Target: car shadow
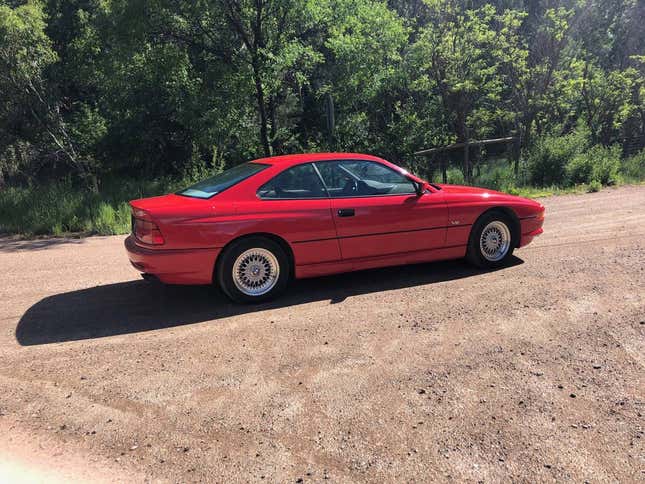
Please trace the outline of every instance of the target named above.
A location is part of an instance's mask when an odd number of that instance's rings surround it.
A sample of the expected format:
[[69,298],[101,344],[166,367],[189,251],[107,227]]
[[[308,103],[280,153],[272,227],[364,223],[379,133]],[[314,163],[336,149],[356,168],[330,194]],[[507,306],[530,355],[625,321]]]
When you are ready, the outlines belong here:
[[[100,286],[49,296],[30,307],[21,318],[15,332],[17,341],[24,346],[97,338],[162,329],[201,322],[218,320],[227,317],[298,305],[316,301],[328,300],[332,304],[337,304],[352,296],[448,281],[475,276],[483,272],[461,261],[449,261],[371,270],[297,281],[278,300],[256,305],[238,305],[232,303],[211,286],[166,286],[139,280]],[[513,257],[509,266],[523,264],[521,259]]]

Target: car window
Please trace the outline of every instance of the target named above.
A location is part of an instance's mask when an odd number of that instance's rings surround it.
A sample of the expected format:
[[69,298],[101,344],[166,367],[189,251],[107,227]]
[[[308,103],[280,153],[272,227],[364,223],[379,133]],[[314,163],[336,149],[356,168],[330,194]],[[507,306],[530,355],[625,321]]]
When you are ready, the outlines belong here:
[[310,163],[307,164],[297,165],[282,172],[260,188],[257,193],[260,198],[265,199],[298,199],[321,198],[328,198],[320,178]]
[[207,199],[244,180],[267,168],[270,165],[249,162],[238,165],[176,193],[179,195],[197,198]]
[[334,198],[376,196],[400,194],[415,194],[415,186],[411,181],[398,172],[380,163],[363,160],[340,160],[336,161],[317,162],[315,163],[325,183],[329,195]]

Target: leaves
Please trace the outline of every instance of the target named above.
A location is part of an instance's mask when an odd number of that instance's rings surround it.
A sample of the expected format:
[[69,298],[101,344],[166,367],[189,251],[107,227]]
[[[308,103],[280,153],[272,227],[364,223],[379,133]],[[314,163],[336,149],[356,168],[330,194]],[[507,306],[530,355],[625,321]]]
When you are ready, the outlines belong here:
[[[91,0],[0,2],[0,182],[7,177],[16,182],[59,177],[72,172],[80,180],[114,174],[149,177],[213,171],[263,155],[318,150],[367,151],[423,169],[427,160],[413,157],[417,150],[468,139],[514,135],[519,137],[525,154],[536,150],[544,137],[567,135],[583,122],[590,142],[609,145],[645,134],[645,31],[642,27],[643,3],[626,0],[557,3],[547,2],[460,2],[453,0]],[[326,105],[333,100],[336,131],[328,132]],[[553,179],[548,173],[535,179]],[[558,163],[555,176],[563,176]]]

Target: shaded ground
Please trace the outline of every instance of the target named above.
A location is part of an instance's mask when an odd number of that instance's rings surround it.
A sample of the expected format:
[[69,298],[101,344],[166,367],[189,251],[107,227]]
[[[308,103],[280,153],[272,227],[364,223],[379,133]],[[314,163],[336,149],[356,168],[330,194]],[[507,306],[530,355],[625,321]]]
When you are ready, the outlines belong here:
[[625,187],[593,194],[543,198],[547,211],[546,233],[520,252],[512,267],[483,274],[458,261],[372,271],[299,282],[283,299],[260,307],[235,307],[209,288],[166,288],[141,282],[126,260],[121,237],[95,237],[77,240],[0,241],[0,432],[7,436],[0,448],[0,478],[3,461],[16,462],[16,469],[41,467],[60,479],[208,481],[340,481],[515,480],[639,481],[645,478],[643,437],[645,326],[645,187]]

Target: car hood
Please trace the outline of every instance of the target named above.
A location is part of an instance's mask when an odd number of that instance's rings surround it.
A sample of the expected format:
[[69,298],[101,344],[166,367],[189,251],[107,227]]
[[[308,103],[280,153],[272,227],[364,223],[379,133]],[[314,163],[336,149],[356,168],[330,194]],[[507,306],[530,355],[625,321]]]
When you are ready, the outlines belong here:
[[538,212],[544,210],[544,206],[538,202],[527,198],[508,194],[490,189],[467,186],[440,184],[438,185],[442,190],[453,202],[456,200],[479,200],[503,204],[508,204],[511,206],[522,206],[532,212]]
[[470,186],[453,185],[445,184],[437,184],[444,192],[449,193],[475,194],[487,194],[506,195],[501,192],[489,189],[482,188]]

